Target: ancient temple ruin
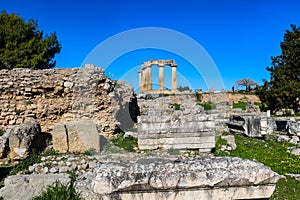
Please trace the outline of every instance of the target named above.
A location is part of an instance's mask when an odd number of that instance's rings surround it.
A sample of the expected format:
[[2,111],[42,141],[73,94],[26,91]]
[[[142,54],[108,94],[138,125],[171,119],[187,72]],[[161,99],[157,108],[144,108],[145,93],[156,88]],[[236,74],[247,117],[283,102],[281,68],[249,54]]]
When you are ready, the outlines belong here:
[[[176,72],[177,64],[175,64],[175,60],[150,60],[142,63],[142,67],[140,71],[139,72],[139,83],[140,93],[167,93],[170,91],[165,90],[164,83],[164,67],[169,65],[172,69],[172,92],[175,92],[177,88],[177,83]],[[154,91],[152,87],[152,66],[156,64],[159,68],[159,90]]]

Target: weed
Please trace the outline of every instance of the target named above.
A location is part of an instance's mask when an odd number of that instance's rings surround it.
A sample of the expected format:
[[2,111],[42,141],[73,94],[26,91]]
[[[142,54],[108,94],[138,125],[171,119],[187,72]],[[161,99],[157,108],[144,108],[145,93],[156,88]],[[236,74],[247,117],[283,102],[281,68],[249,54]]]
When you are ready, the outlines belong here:
[[76,180],[76,176],[74,172],[70,172],[69,171],[71,180],[69,184],[65,185],[58,181],[57,181],[52,185],[47,188],[42,194],[38,196],[33,198],[33,200],[52,200],[56,199],[73,200],[81,200],[80,194],[77,192],[76,192],[74,183]]
[[41,161],[40,157],[39,156],[36,152],[32,152],[26,159],[13,166],[12,170],[10,171],[10,175],[14,175],[21,171],[22,171],[27,174],[28,172],[29,174],[28,170],[28,167],[36,163],[40,163]]
[[84,152],[84,155],[91,156],[96,154],[97,153],[96,149],[92,148],[90,148]]
[[28,100],[29,101],[24,101],[24,104],[27,105],[32,105],[34,103],[32,101]]
[[59,151],[58,151],[54,149],[50,149],[52,150],[48,150],[41,153],[40,156],[55,156],[59,155]]
[[121,133],[116,137],[111,140],[113,144],[126,150],[127,151],[132,152],[136,151],[133,149],[138,146],[138,140],[135,138],[131,136],[129,136],[125,138],[124,139],[124,134],[123,132]]
[[0,129],[0,136],[3,136],[5,132],[4,130]]
[[16,115],[20,115],[21,114],[21,110],[15,109],[15,111]]
[[180,151],[176,149],[172,148],[171,148],[167,150],[168,154],[173,155],[180,155]]
[[180,104],[174,103],[173,106],[175,110],[180,110]]
[[211,102],[206,102],[208,103],[200,104],[201,105],[204,107],[204,110],[211,110],[216,109],[216,104],[215,104]]

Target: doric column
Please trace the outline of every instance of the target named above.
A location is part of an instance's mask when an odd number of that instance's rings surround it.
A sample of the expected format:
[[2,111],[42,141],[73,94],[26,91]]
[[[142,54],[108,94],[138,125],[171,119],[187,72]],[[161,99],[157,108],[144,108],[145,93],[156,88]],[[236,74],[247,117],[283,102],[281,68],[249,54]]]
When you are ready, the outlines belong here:
[[164,90],[164,69],[165,65],[158,65],[159,69],[159,90],[162,91]]
[[178,65],[175,64],[171,65],[172,71],[172,91],[176,91],[177,89],[177,83],[176,70],[177,66]]
[[143,86],[142,79],[142,70],[140,70],[138,71],[139,77],[139,86],[140,94],[142,91],[142,84]]
[[152,91],[152,73],[151,68],[152,70],[152,66],[150,63],[148,66],[147,64],[145,71],[146,69],[146,80],[147,78],[146,89],[148,91]]

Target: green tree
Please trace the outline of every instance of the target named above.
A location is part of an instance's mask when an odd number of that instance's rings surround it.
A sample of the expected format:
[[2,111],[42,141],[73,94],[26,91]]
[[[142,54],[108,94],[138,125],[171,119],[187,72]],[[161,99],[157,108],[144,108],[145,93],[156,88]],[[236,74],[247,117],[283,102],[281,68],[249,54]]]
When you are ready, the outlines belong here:
[[3,10],[0,14],[0,69],[24,68],[41,69],[48,69],[54,67],[56,63],[53,59],[56,53],[60,53],[61,46],[57,39],[56,32],[49,35],[44,35],[43,31],[39,30],[38,27],[37,21],[32,20],[32,19],[27,22],[23,19],[14,13],[9,14]]
[[274,114],[274,112],[281,109],[289,108],[294,109],[296,113],[299,111],[300,91],[300,28],[295,25],[291,25],[291,30],[286,30],[283,42],[280,43],[281,51],[281,55],[277,56],[271,57],[272,60],[271,67],[267,67],[267,69],[270,73],[270,81],[264,80],[264,85],[259,88],[258,94],[262,102],[267,105],[268,109],[272,110]]

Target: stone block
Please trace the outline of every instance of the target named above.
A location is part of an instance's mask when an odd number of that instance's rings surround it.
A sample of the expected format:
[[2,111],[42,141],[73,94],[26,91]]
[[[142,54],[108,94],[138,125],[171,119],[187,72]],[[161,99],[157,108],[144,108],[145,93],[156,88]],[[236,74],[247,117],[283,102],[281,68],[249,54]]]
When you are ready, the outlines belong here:
[[55,124],[53,127],[52,132],[51,132],[53,144],[53,148],[61,153],[65,153],[68,152],[68,139],[66,129],[66,125],[64,124]]

